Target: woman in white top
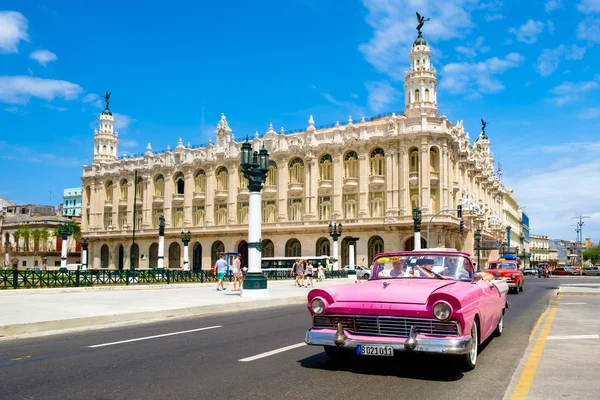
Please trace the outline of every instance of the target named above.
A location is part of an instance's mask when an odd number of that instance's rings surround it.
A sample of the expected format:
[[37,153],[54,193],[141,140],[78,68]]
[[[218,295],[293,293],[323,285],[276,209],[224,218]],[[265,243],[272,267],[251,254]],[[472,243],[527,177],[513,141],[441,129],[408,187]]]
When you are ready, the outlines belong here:
[[313,276],[314,268],[311,260],[310,259],[307,263],[306,267],[305,276],[307,279],[306,286],[304,287],[308,287],[309,286],[309,282],[312,287],[314,287]]

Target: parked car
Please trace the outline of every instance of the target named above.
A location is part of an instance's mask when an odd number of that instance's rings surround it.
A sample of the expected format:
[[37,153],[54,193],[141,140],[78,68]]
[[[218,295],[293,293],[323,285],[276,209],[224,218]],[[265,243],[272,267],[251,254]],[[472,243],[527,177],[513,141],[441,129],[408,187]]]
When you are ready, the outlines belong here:
[[[308,309],[313,319],[311,328],[307,331],[305,342],[310,345],[323,346],[327,355],[334,360],[342,361],[354,356],[392,356],[399,351],[453,355],[460,358],[466,371],[476,366],[479,345],[493,334],[499,335],[503,332],[505,310],[508,306],[507,300],[508,284],[503,280],[482,280],[483,274],[476,274],[469,254],[455,251],[420,250],[409,252],[393,252],[376,254],[370,281],[360,285],[343,285],[311,290],[308,295]],[[443,270],[434,271],[434,265],[443,265]]]
[[584,267],[582,273],[583,275],[590,276],[600,276],[600,266],[591,266],[589,267]]
[[519,268],[518,261],[512,259],[500,258],[500,259],[488,262],[487,267],[487,272],[493,274],[496,279],[505,279],[510,289],[516,294],[523,291],[524,281],[524,274]]
[[523,270],[523,274],[526,276],[530,275],[537,276],[538,274],[538,269],[536,268],[526,268]]
[[351,271],[355,271],[356,273],[357,279],[369,279],[370,277],[371,272],[368,268],[361,266],[351,266],[347,265],[342,269],[346,272]]
[[554,269],[553,274],[559,276],[578,276],[582,275],[582,271],[576,268],[574,268],[570,266],[565,266],[563,267],[558,267]]

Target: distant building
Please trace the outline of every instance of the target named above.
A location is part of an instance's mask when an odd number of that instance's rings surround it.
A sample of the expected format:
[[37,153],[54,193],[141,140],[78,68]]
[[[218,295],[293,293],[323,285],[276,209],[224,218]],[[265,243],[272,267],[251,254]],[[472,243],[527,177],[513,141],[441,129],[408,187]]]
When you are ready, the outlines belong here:
[[71,217],[75,216],[77,217],[81,216],[82,196],[82,191],[81,186],[77,188],[64,189],[63,198],[62,212],[62,216]]
[[587,250],[588,249],[595,247],[595,244],[592,242],[591,238],[586,238],[584,243],[582,244],[582,248]]
[[542,263],[549,263],[550,261],[549,241],[547,236],[539,235],[531,235],[530,238],[531,264],[532,267],[536,267]]
[[569,241],[560,239],[549,239],[549,249],[556,249],[558,254],[558,265],[574,265],[576,262],[578,257],[577,254],[577,242],[573,241]]
[[13,206],[15,205],[15,204],[6,199],[0,197],[0,211],[2,211],[6,208],[4,207]]
[[56,210],[54,206],[33,204],[17,205],[12,204],[4,207],[4,211],[5,211],[7,215],[15,215],[38,216],[56,216]]

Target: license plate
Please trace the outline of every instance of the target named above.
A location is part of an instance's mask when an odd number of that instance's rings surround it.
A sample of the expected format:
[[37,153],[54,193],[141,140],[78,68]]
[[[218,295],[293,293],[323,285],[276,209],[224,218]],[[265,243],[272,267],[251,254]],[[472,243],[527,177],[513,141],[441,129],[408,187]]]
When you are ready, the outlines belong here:
[[383,356],[393,356],[394,352],[393,347],[389,346],[369,345],[358,345],[356,349],[357,354],[360,355]]

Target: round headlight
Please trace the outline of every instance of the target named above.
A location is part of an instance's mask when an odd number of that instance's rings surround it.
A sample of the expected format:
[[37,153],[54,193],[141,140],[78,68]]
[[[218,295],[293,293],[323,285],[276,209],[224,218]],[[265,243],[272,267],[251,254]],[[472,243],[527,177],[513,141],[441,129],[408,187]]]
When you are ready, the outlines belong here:
[[319,298],[316,298],[312,300],[311,305],[312,311],[316,314],[321,314],[324,312],[325,308],[325,304],[323,300]]
[[516,274],[512,274],[511,277],[513,279],[517,278],[516,277]]
[[451,315],[451,308],[447,303],[443,302],[439,302],[434,305],[433,310],[435,317],[440,320],[444,320],[448,319]]

